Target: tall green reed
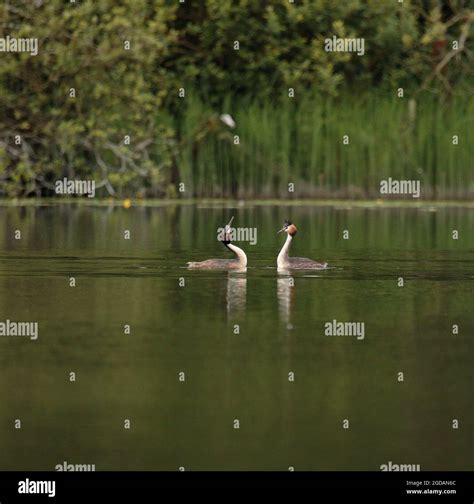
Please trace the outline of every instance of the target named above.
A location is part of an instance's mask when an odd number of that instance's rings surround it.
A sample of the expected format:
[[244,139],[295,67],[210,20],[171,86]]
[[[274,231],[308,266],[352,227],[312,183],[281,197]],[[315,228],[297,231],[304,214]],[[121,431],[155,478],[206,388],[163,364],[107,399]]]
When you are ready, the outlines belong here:
[[[277,101],[226,97],[222,110],[216,111],[194,95],[185,99],[178,119],[180,135],[177,152],[177,162],[181,178],[189,190],[188,195],[200,197],[274,198],[331,197],[355,198],[380,197],[380,180],[389,179],[420,180],[422,198],[459,199],[472,197],[474,193],[472,125],[474,121],[474,99],[455,99],[443,103],[434,97],[426,95],[413,100],[372,94],[358,97],[327,98],[307,94],[293,98],[285,97]],[[219,120],[220,113],[228,113],[235,119],[236,127],[231,129]],[[453,135],[459,135],[459,145],[453,145]]]

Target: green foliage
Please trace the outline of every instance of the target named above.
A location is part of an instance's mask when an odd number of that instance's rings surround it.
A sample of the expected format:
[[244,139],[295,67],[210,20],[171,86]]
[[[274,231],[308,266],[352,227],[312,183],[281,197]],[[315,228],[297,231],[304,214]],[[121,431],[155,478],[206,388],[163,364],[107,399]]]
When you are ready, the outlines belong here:
[[[138,188],[159,169],[157,161],[150,162],[150,147],[158,136],[166,138],[167,134],[156,122],[155,116],[160,109],[164,95],[162,90],[165,78],[156,68],[176,35],[167,26],[175,10],[157,1],[152,8],[147,0],[102,0],[98,2],[79,2],[75,5],[59,2],[33,2],[25,0],[8,10],[4,22],[11,26],[7,33],[13,37],[36,37],[40,40],[39,55],[4,54],[0,60],[0,78],[3,146],[12,160],[7,171],[12,182],[8,192],[17,193],[46,190],[58,176],[86,176],[92,173],[112,190],[112,181],[119,187]],[[22,135],[21,146],[14,146],[14,135]],[[123,145],[126,134],[131,136],[130,145]],[[130,51],[125,46],[126,40],[130,42]]]
[[[410,143],[410,161],[403,162],[403,150],[370,137],[371,129],[363,129],[366,154],[357,160],[371,164],[377,144],[396,169],[414,162],[432,174],[455,167],[455,158],[448,158],[446,167],[439,165],[443,155],[435,141],[445,126],[436,125],[440,133],[431,134],[432,120],[442,118],[456,96],[472,95],[472,58],[468,45],[474,11],[461,3],[448,0],[405,1],[377,0],[294,0],[205,0],[180,3],[176,0],[79,0],[73,2],[19,0],[5,4],[0,13],[0,36],[39,38],[39,54],[0,53],[0,192],[9,195],[49,195],[57,177],[92,177],[112,195],[176,196],[180,180],[200,195],[237,194],[267,195],[292,175],[305,180],[310,194],[322,186],[335,193],[343,193],[349,179],[362,193],[368,188],[345,168],[345,153],[331,150],[331,135],[350,128],[348,114],[355,128],[366,120],[379,121],[382,127],[399,127],[403,117],[393,102],[395,90],[403,86],[406,96],[430,105],[417,109],[427,131],[419,151]],[[365,38],[365,55],[324,51],[326,37]],[[246,147],[236,151],[233,144],[234,132],[223,126],[218,115],[230,111],[235,116]],[[380,115],[373,115],[374,91],[384,98]],[[454,192],[463,179],[463,172],[446,179]],[[296,101],[288,101],[288,88],[295,89]],[[424,94],[438,95],[439,100],[426,100]],[[179,98],[178,89],[185,88],[186,98]],[[453,41],[462,45],[454,52]],[[458,103],[453,110],[463,114]],[[21,135],[21,144],[14,142]]]
[[[203,2],[181,4],[177,12],[174,26],[180,33],[177,46],[173,49],[180,75],[197,84],[208,100],[218,103],[228,93],[258,96],[281,96],[289,86],[301,90],[308,88],[335,95],[342,90],[353,92],[377,85],[390,89],[402,86],[413,90],[432,72],[434,64],[450,50],[449,44],[458,39],[464,29],[468,30],[474,11],[456,6],[458,2],[431,1],[420,7],[421,2],[406,0],[403,4],[387,0],[302,0],[291,3],[287,0],[259,1],[208,0]],[[354,53],[325,52],[324,40],[333,36],[365,38],[366,55],[362,58]],[[466,55],[459,55],[450,68],[449,77],[470,72]],[[234,50],[234,41],[239,41],[240,50]]]

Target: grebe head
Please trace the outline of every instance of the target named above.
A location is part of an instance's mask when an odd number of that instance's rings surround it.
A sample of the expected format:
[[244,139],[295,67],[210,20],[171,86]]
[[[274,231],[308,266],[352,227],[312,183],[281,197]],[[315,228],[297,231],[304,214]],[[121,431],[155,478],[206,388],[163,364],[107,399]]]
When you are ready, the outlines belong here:
[[296,226],[292,223],[290,221],[286,220],[282,229],[279,230],[278,233],[283,232],[285,232],[292,237],[296,235],[297,231],[297,230]]

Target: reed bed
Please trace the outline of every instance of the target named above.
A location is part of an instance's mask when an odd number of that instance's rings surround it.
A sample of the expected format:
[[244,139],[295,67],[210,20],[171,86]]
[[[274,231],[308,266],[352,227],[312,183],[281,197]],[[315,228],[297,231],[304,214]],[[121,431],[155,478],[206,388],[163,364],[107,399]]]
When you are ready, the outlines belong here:
[[[328,98],[312,95],[285,97],[280,100],[257,101],[243,98],[224,100],[219,113],[192,94],[184,102],[175,122],[180,135],[176,158],[180,179],[186,184],[187,194],[196,197],[278,198],[333,197],[338,198],[380,198],[380,181],[390,178],[400,180],[420,180],[422,199],[469,199],[474,195],[474,179],[473,175],[474,143],[472,137],[474,114],[474,99],[455,98],[443,103],[431,95],[415,99],[370,95],[358,97]],[[229,114],[235,119],[235,128],[226,127],[219,119],[220,112]],[[453,145],[453,135],[458,135],[459,145]]]

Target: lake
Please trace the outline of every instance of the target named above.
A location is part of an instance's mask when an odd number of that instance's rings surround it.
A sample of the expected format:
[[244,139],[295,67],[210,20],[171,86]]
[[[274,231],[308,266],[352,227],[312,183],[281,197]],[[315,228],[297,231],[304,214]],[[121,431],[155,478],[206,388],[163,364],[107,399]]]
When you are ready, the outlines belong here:
[[[472,206],[320,205],[221,204],[214,203],[134,205],[130,208],[86,203],[0,206],[0,320],[38,322],[38,338],[0,336],[0,470],[53,470],[57,464],[94,464],[97,470],[289,470],[380,470],[381,464],[419,464],[422,470],[473,470],[474,210]],[[256,228],[257,244],[238,243],[248,254],[247,272],[188,271],[185,262],[232,257],[216,239],[216,230],[235,215],[234,226]],[[330,270],[279,274],[275,259],[286,237],[277,232],[288,218],[299,228],[290,253],[330,263]],[[364,323],[364,337],[326,335],[325,325],[334,321]]]

